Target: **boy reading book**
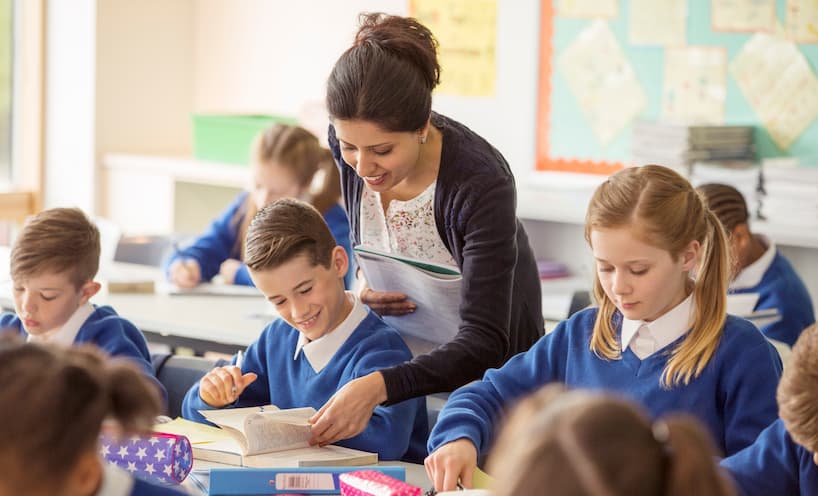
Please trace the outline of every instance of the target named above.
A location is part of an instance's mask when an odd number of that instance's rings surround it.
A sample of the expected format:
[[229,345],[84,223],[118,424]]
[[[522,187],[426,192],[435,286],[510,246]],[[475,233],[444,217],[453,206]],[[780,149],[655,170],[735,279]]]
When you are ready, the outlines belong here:
[[0,315],[0,329],[15,329],[28,340],[67,345],[92,343],[115,357],[125,357],[136,363],[156,386],[166,401],[167,395],[164,388],[155,378],[146,341],[141,332],[129,321],[121,317],[109,306],[98,307],[89,302],[102,286],[94,280],[99,267],[100,249],[100,235],[98,229],[81,210],[74,208],[53,208],[35,215],[25,224],[11,252],[10,269],[13,286],[13,295],[16,314],[8,313]]
[[[354,294],[344,290],[344,277],[348,269],[348,259],[345,250],[337,245],[327,225],[316,209],[299,200],[283,199],[262,208],[254,218],[248,228],[244,258],[256,286],[275,307],[281,317],[267,325],[256,341],[249,346],[239,367],[235,356],[232,365],[213,369],[188,391],[183,403],[183,417],[205,422],[199,410],[267,405],[271,403],[283,409],[302,407],[320,408],[338,389],[349,381],[375,371],[410,360],[412,355],[398,333],[360,302]],[[416,398],[393,405],[377,407],[373,416],[362,433],[338,443],[342,446],[376,452],[385,460],[421,461],[425,454],[424,444],[428,429],[424,398]]]

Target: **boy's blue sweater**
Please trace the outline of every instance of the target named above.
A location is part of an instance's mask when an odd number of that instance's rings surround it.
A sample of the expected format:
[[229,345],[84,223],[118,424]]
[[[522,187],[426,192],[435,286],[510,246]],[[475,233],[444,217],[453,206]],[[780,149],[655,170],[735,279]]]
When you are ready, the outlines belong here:
[[[158,387],[162,396],[164,404],[167,404],[167,391],[156,379],[145,337],[130,321],[118,315],[114,309],[109,306],[95,306],[95,310],[81,326],[75,338],[74,344],[91,343],[97,346],[113,357],[124,357],[133,361],[141,367],[144,372]],[[0,316],[0,329],[7,329],[12,328],[18,330],[23,337],[28,337],[20,318],[12,313],[5,313]]]
[[[166,274],[174,261],[180,258],[188,258],[196,260],[200,266],[202,281],[208,281],[218,274],[222,262],[231,258],[239,260],[244,258],[237,248],[241,244],[237,242],[238,233],[244,217],[243,209],[249,192],[242,192],[211,224],[205,233],[190,246],[170,256],[165,262],[164,267]],[[336,204],[322,214],[338,245],[343,247],[350,260],[350,267],[345,278],[345,284],[348,289],[354,280],[356,268],[351,250],[349,223],[345,210],[340,204]],[[247,268],[243,263],[235,276],[235,284],[254,286]]]
[[[300,332],[281,319],[275,320],[264,329],[258,339],[247,348],[242,368],[243,373],[255,372],[259,377],[244,390],[239,399],[226,408],[273,404],[282,409],[305,407],[321,408],[337,390],[350,381],[381,369],[411,360],[412,355],[398,333],[369,309],[368,314],[322,370],[316,374],[303,352],[293,359]],[[419,397],[386,407],[377,407],[366,429],[359,435],[337,443],[342,446],[378,453],[381,460],[403,460],[421,463],[426,454],[424,446],[428,431],[425,398]],[[198,382],[186,394],[182,407],[182,415],[187,419],[206,422],[198,410],[213,409],[200,398]]]
[[[758,330],[748,321],[728,315],[719,347],[702,373],[687,385],[664,389],[659,383],[668,358],[667,352],[680,343],[683,337],[642,361],[628,348],[619,360],[605,360],[590,351],[590,339],[598,309],[592,308],[580,312],[559,324],[553,332],[540,339],[529,351],[518,354],[501,368],[489,370],[482,380],[459,389],[451,395],[430,436],[428,447],[430,453],[442,445],[461,438],[469,438],[481,453],[486,453],[504,408],[525,395],[550,382],[561,382],[573,387],[617,392],[643,405],[654,418],[672,412],[688,412],[698,417],[707,426],[717,445],[724,453],[731,454],[751,444],[760,432],[777,417],[775,394],[782,365],[775,350]],[[618,312],[614,318],[617,329],[621,329],[621,316]]]
[[731,293],[759,293],[759,299],[754,310],[777,308],[782,320],[761,327],[761,332],[769,338],[786,343],[792,347],[800,334],[807,327],[815,323],[815,316],[811,298],[806,287],[787,259],[777,252],[772,262],[757,286],[732,290]]
[[170,487],[160,486],[153,483],[142,480],[138,478],[134,478],[134,484],[130,492],[131,496],[181,496],[187,494]]
[[818,468],[815,464],[812,453],[794,442],[786,430],[783,422],[779,419],[762,432],[752,445],[721,461],[722,467],[726,468],[735,481],[741,496],[796,495],[811,496],[818,495]]

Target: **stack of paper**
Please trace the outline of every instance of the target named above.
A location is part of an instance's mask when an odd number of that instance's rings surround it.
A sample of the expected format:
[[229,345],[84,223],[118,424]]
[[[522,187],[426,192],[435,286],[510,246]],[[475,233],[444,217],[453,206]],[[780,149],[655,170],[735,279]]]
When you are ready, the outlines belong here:
[[761,205],[760,216],[771,223],[779,225],[796,226],[811,230],[818,228],[818,166],[801,166],[787,167],[775,166],[765,161],[763,165],[763,188],[765,193]]

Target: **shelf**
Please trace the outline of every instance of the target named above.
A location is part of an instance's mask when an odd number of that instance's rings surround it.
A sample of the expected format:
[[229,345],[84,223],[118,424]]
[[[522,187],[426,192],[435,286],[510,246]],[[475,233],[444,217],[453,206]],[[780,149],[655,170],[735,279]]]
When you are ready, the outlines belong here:
[[240,188],[247,187],[251,182],[251,172],[249,167],[236,164],[228,164],[202,161],[187,157],[172,157],[141,155],[112,154],[104,156],[103,165],[106,169],[136,173],[168,176],[176,181],[183,182]]

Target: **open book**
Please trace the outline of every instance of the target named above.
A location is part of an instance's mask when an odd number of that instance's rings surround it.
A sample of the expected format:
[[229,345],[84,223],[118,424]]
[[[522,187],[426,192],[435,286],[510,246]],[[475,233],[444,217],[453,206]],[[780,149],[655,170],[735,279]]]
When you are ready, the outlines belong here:
[[369,287],[377,291],[405,293],[418,306],[413,313],[401,316],[387,316],[383,318],[401,333],[430,343],[441,344],[451,341],[458,331],[460,322],[459,309],[461,298],[461,276],[457,267],[432,263],[381,251],[371,247],[360,245],[354,248],[358,262]]
[[339,446],[311,447],[307,442],[310,436],[310,427],[306,420],[316,412],[311,408],[280,410],[273,405],[262,407],[256,407],[200,411],[208,420],[220,426],[220,428],[181,419],[154,426],[156,431],[185,435],[190,440],[194,459],[240,466],[272,468],[277,467],[321,466],[352,466],[377,464],[377,454]]

